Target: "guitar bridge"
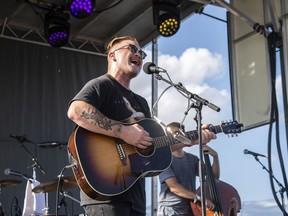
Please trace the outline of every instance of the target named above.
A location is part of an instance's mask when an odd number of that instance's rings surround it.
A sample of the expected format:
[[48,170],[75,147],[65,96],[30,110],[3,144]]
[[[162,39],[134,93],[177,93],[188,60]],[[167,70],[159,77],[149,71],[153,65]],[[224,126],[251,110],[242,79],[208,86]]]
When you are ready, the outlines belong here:
[[122,146],[122,144],[118,143],[116,143],[116,148],[120,159],[123,166],[127,165],[127,157],[125,152]]

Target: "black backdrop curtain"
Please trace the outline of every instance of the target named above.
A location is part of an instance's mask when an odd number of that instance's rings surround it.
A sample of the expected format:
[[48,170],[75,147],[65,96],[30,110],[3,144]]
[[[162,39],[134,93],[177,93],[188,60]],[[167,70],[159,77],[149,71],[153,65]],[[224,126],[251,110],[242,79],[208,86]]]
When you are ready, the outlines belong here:
[[[15,198],[16,198],[22,211],[25,195],[26,181],[24,178],[10,175],[5,175],[4,170],[8,168],[32,177],[33,171],[32,166],[35,162],[31,159],[35,157],[45,172],[44,175],[38,167],[36,170],[36,179],[41,183],[49,182],[56,179],[65,165],[68,165],[68,160],[66,146],[50,148],[42,148],[38,146],[39,142],[52,141],[67,142],[75,125],[68,119],[66,114],[69,102],[73,97],[87,81],[106,72],[107,68],[106,57],[102,55],[97,55],[72,51],[2,38],[0,38],[0,125],[0,181],[11,179],[21,180],[22,182],[16,186],[5,185],[1,187],[0,201],[4,210],[7,215],[14,215]],[[70,198],[66,196],[67,210],[69,215],[77,215],[84,212],[78,203],[74,201]],[[49,213],[55,213],[56,199],[56,192],[48,192],[48,202]],[[69,195],[78,200],[79,200],[79,188],[75,187],[68,191]],[[29,142],[22,142],[10,136],[24,136]],[[63,175],[68,176],[73,176],[72,171],[68,168]],[[65,213],[65,208],[62,206],[59,211],[59,215]]]

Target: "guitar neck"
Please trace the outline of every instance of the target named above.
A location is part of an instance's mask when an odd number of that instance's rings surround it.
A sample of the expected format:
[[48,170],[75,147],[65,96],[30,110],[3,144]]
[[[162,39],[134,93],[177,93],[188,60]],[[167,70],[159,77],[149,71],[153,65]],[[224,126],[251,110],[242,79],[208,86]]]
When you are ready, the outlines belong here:
[[[162,147],[170,146],[174,144],[179,143],[179,140],[178,140],[171,135],[166,135],[168,136],[163,136],[154,138],[153,141],[155,148]],[[185,132],[186,137],[191,140],[195,140],[198,139],[198,131],[196,130],[191,131]],[[215,133],[219,133],[223,131],[221,126],[219,125],[217,126],[213,126],[209,127],[209,130]]]
[[[219,133],[232,134],[236,134],[241,132],[241,127],[243,127],[243,124],[239,124],[237,121],[233,121],[231,122],[226,122],[216,126],[210,125],[209,125],[208,129],[212,132],[216,134]],[[170,135],[157,137],[153,139],[153,143],[156,148],[161,147],[170,146],[174,144],[181,142],[175,138],[174,137],[173,135],[169,134]],[[185,132],[187,139],[191,140],[195,140],[199,138],[197,130],[195,130],[191,131]]]
[[[199,135],[198,130],[194,130],[192,131],[185,132],[185,134],[190,140],[194,140],[199,138],[198,133]],[[216,134],[219,133],[223,132],[222,127],[220,125],[214,126],[210,125],[209,128],[210,131]]]

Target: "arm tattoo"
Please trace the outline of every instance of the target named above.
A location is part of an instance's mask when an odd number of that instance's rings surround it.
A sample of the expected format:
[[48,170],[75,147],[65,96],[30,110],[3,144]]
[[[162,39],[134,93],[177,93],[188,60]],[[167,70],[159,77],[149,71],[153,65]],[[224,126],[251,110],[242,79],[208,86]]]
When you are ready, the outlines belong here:
[[104,117],[101,113],[94,109],[91,109],[91,107],[89,107],[87,112],[85,111],[82,112],[82,117],[86,119],[90,119],[92,124],[95,125],[97,124],[99,127],[108,131],[108,130],[112,130],[112,121]]
[[90,107],[89,107],[87,112],[85,111],[83,111],[81,116],[86,119],[90,119],[92,124],[94,125],[98,125],[101,128],[107,131],[110,130],[112,130],[112,126],[114,125],[118,125],[116,132],[115,130],[115,134],[117,137],[120,132],[122,127],[122,125],[118,122],[114,121],[106,117],[101,113],[95,109],[93,109]]

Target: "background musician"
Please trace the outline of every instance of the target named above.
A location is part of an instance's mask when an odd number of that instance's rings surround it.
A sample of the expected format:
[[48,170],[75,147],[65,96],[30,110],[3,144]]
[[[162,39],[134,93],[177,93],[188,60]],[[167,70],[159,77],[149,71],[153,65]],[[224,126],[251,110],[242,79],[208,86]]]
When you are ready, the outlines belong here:
[[[178,215],[193,216],[193,213],[191,209],[190,204],[191,200],[198,200],[201,198],[195,193],[196,189],[196,177],[199,173],[199,158],[196,156],[183,150],[187,145],[179,143],[178,148],[174,148],[172,152],[173,158],[171,166],[167,169],[162,172],[159,176],[161,186],[158,205],[158,216],[167,216]],[[213,156],[213,160],[212,171],[215,178],[219,179],[220,175],[220,169],[218,157],[218,153],[208,146],[203,144],[203,153]],[[179,131],[180,127],[183,132],[185,127],[176,122],[171,122],[167,127],[168,131],[173,133]],[[210,210],[214,210],[214,205],[210,199],[206,199],[206,207]]]

